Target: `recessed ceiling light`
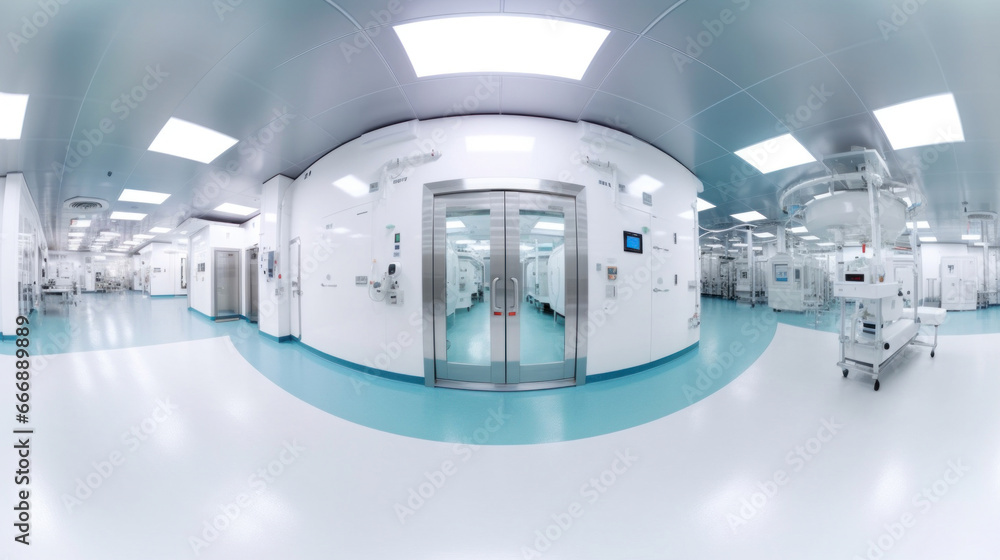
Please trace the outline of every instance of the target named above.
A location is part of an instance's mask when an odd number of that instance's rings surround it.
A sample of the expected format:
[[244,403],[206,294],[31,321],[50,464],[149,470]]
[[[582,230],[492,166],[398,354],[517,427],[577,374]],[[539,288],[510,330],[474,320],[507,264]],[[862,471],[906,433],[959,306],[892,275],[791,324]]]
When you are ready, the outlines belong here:
[[785,134],[736,151],[736,155],[742,158],[764,174],[799,165],[817,161],[791,134]]
[[210,163],[238,142],[236,139],[216,131],[176,118],[171,117],[149,147],[150,151],[157,152],[193,160],[203,163]]
[[368,184],[366,184],[354,175],[348,175],[332,183],[337,187],[352,197],[360,197],[368,194],[370,190]]
[[662,182],[648,175],[641,175],[628,185],[629,190],[633,192],[645,192],[650,193],[654,192],[663,186]]
[[822,243],[817,243],[817,246],[821,246],[826,247],[835,246],[835,243],[829,242],[820,242]]
[[459,220],[447,220],[446,225],[447,229],[464,229],[466,226],[463,221]]
[[139,221],[145,219],[147,215],[142,213],[120,212],[116,211],[111,213],[110,219],[113,220]]
[[929,229],[930,227],[928,221],[917,221],[916,223],[912,222],[907,222],[907,229],[913,230],[915,225],[917,229]]
[[172,230],[170,228],[160,227],[154,227],[150,229],[150,233],[159,234],[168,233]]
[[147,191],[128,189],[124,189],[118,199],[120,201],[153,204],[160,204],[170,197],[169,194]]
[[963,236],[962,234],[962,239],[966,241],[978,241],[981,239],[981,235],[971,234],[964,234]]
[[144,234],[135,234],[134,236],[133,234],[133,239],[138,240],[146,240],[154,238],[156,236]]
[[895,150],[921,146],[964,141],[964,132],[954,96],[950,93],[935,96],[923,98],[876,110],[874,114]]
[[828,193],[823,193],[816,195],[815,195],[814,199],[816,200],[820,200],[832,196],[832,193],[826,192]]
[[86,219],[72,219],[70,223],[70,228],[86,228],[91,226],[92,220]]
[[811,241],[818,241],[820,238],[816,236],[808,235],[810,236],[802,236],[801,238],[802,240]]
[[582,79],[593,59],[609,34],[608,30],[552,18],[491,15],[441,18],[396,25],[394,29],[407,53],[417,77],[466,73],[484,74],[499,73],[516,73],[545,75],[577,80]]
[[746,243],[734,243],[733,245],[734,247],[743,248],[748,246],[748,244]]
[[122,245],[129,246],[133,246],[138,245],[141,243],[139,241],[131,240],[127,241],[122,242]]
[[68,235],[69,238],[80,238],[84,237],[85,234],[81,232],[70,232]]
[[10,94],[0,92],[0,140],[18,140],[21,136],[29,95],[21,94]]
[[795,227],[791,228],[787,231],[789,231],[792,233],[799,234],[806,233],[808,232],[807,228],[803,226],[798,226],[800,227]]
[[119,233],[115,232],[108,231],[104,231],[99,234],[99,237],[104,238],[108,238],[119,237],[120,235]]
[[559,223],[540,221],[535,224],[534,229],[537,229],[551,231],[564,231],[565,227],[563,223]]
[[257,209],[250,207],[229,203],[224,203],[215,208],[214,211],[217,212],[237,215],[242,216],[247,216],[256,212],[257,212]]
[[919,238],[921,242],[937,242],[937,238],[933,236],[920,236]]
[[761,233],[754,233],[753,235],[759,238],[765,238],[763,239],[771,238],[775,237],[775,235],[771,233],[767,232],[763,232]]
[[493,135],[466,136],[466,146],[467,152],[530,152],[534,149],[535,138],[530,136]]
[[756,211],[751,211],[730,215],[734,218],[743,222],[749,222],[763,220],[767,217],[763,215]]
[[717,207],[711,203],[700,198],[696,198],[697,208],[698,212]]

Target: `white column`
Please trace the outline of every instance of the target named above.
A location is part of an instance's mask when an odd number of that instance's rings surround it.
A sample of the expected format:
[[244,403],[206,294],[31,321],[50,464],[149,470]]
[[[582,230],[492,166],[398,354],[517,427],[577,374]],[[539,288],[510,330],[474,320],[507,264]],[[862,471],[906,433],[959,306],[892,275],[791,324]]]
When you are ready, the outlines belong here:
[[2,195],[3,200],[0,218],[0,332],[5,336],[13,336],[17,330],[18,301],[17,284],[19,273],[17,261],[18,255],[18,241],[22,184],[24,180],[22,174],[9,174],[3,184]]
[[260,249],[259,262],[266,267],[268,251],[274,251],[277,262],[274,278],[268,279],[264,270],[259,270],[259,327],[261,332],[275,338],[290,336],[290,316],[288,252],[289,242],[291,200],[286,198],[293,180],[280,174],[264,183],[262,197],[260,235]]

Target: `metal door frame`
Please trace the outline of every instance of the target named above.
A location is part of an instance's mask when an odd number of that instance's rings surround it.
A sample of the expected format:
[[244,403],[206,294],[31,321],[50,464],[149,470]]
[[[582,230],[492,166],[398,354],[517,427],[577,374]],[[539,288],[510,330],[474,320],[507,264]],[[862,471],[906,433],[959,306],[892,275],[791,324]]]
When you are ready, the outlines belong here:
[[235,266],[236,278],[235,284],[238,292],[236,298],[237,307],[235,314],[224,318],[234,317],[239,318],[239,304],[242,300],[242,287],[239,278],[241,249],[235,248],[214,248],[212,253],[213,259],[212,293],[213,309],[213,317],[219,320],[219,303],[217,295],[218,263],[217,257],[219,252],[231,252],[236,254],[236,262]]
[[244,254],[245,258],[245,266],[246,290],[242,298],[246,307],[246,319],[252,323],[256,323],[258,320],[257,314],[253,313],[254,307],[254,281],[258,281],[256,293],[259,294],[259,272],[258,267],[251,266],[252,261],[250,257],[252,252],[257,252],[257,260],[259,264],[259,245],[253,245],[245,250]]
[[[549,180],[514,178],[479,178],[450,180],[424,184],[423,200],[422,289],[425,385],[466,389],[505,391],[532,390],[584,384],[586,378],[587,340],[585,327],[588,315],[588,300],[589,290],[586,199],[585,186]],[[575,351],[575,359],[566,360],[573,370],[572,376],[564,380],[527,383],[478,383],[437,380],[435,373],[439,366],[437,358],[439,349],[445,347],[445,340],[439,340],[444,319],[437,318],[437,312],[446,310],[446,301],[434,301],[434,274],[435,196],[478,192],[520,192],[560,196],[573,199],[576,219],[576,252],[574,260],[567,248],[566,279],[568,285],[576,284],[577,298],[573,301],[566,300],[565,345],[567,353]]]
[[[302,337],[302,318],[301,289],[302,285],[301,264],[301,238],[297,237],[289,241],[289,296],[295,303],[291,304],[297,306],[298,310],[298,336],[290,335],[300,341]],[[297,265],[294,270],[292,266],[293,262],[291,256],[294,251],[296,254],[294,263]],[[290,307],[290,328],[291,326],[291,305]]]

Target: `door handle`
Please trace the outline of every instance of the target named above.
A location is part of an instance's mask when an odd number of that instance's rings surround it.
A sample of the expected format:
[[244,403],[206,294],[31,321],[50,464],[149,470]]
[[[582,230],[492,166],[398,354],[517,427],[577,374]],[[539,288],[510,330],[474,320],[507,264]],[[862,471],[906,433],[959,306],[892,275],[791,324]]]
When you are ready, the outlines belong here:
[[510,307],[509,316],[515,316],[519,308],[520,299],[519,292],[519,282],[517,278],[513,277],[510,279],[513,284],[514,288],[514,294],[512,306]]
[[492,280],[491,285],[491,305],[494,315],[502,315],[503,311],[502,308],[498,307],[496,303],[497,284],[501,278],[497,277]]

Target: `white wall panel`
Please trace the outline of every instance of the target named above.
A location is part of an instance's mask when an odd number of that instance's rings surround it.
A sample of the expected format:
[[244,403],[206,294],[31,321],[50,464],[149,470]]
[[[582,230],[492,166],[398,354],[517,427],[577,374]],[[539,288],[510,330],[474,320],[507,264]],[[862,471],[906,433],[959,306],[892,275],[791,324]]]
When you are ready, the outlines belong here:
[[[689,329],[688,320],[695,312],[696,299],[687,288],[687,281],[695,278],[693,227],[689,210],[702,184],[689,171],[656,148],[600,126],[526,117],[476,116],[417,122],[418,139],[366,148],[363,137],[341,147],[321,159],[292,183],[285,204],[290,207],[290,239],[301,238],[304,258],[313,251],[318,269],[303,280],[303,342],[327,354],[392,372],[423,376],[421,273],[423,184],[445,180],[472,178],[536,178],[586,185],[590,287],[590,319],[593,324],[587,374],[605,373],[646,363],[686,348],[698,340],[698,329]],[[370,301],[362,290],[320,287],[329,273],[346,279],[369,274],[372,258],[380,271],[391,261],[399,261],[403,271],[400,281],[405,303],[392,307]],[[653,329],[651,262],[653,237],[644,235],[644,255],[625,254],[622,250],[622,230],[641,232],[653,224],[655,215],[658,230],[670,243],[661,276],[672,284],[675,273],[679,282],[660,298],[668,312],[657,318]],[[438,161],[409,168],[383,199],[383,193],[346,192],[333,184],[352,175],[361,186],[376,182],[386,161],[433,151],[444,154]],[[611,189],[598,181],[610,181],[611,176],[584,163],[584,157],[615,162],[619,170],[619,183],[631,185],[644,174],[662,185],[652,190],[653,206],[643,204],[641,191],[631,187],[616,207]],[[331,244],[326,226],[349,228],[349,210],[370,205],[370,247]],[[467,153],[465,138],[478,135],[534,136],[535,142],[532,152]],[[618,298],[614,313],[605,310],[606,272],[596,272],[597,261],[605,265],[615,259],[622,278],[633,274],[633,295]],[[394,233],[401,234],[400,257],[392,257]],[[673,245],[673,233],[678,233],[678,245]]]

